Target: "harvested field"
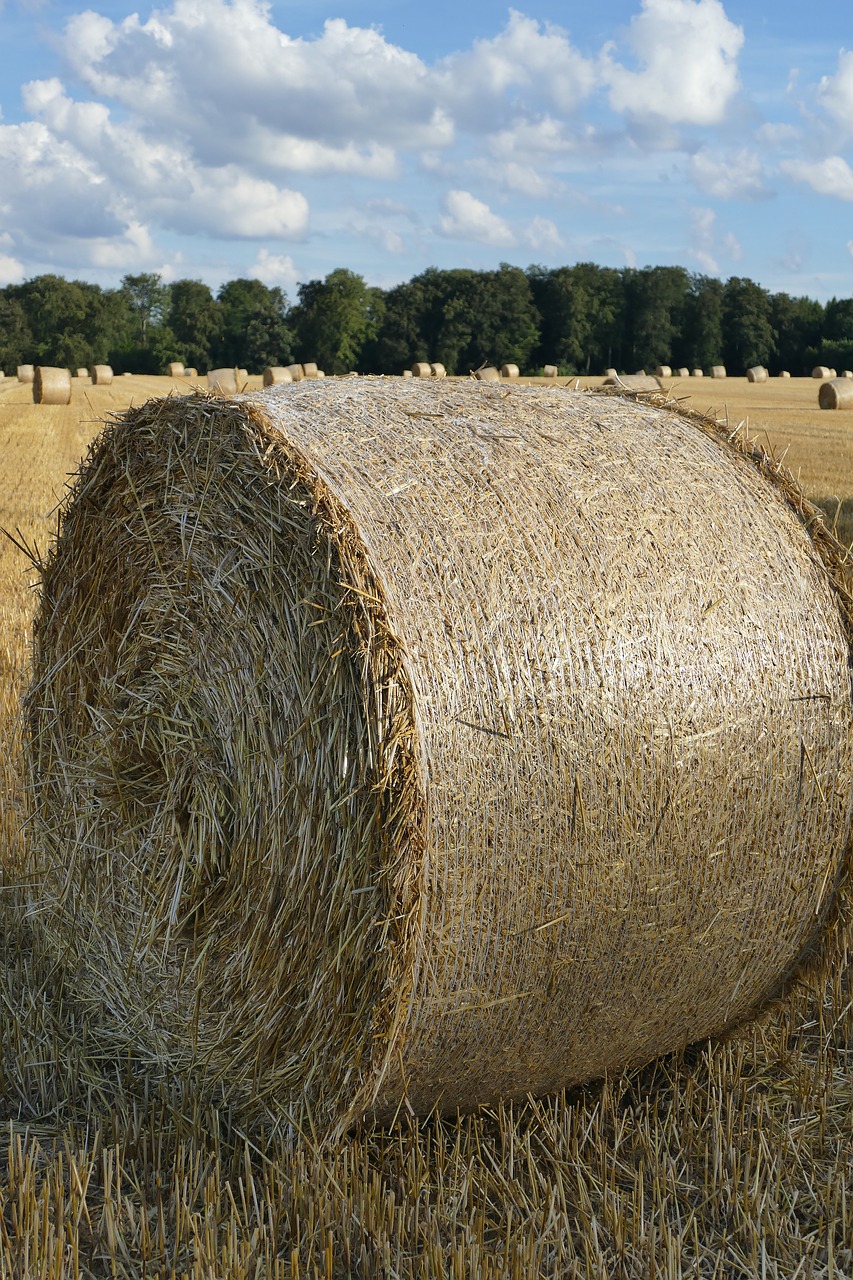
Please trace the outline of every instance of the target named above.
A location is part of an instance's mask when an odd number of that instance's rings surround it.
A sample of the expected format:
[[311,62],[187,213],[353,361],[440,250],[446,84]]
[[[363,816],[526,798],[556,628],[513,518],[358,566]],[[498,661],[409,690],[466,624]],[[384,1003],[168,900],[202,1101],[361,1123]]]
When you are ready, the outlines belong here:
[[[151,1085],[145,1062],[108,1055],[64,975],[41,945],[37,918],[27,919],[29,864],[20,828],[21,792],[15,745],[18,698],[27,678],[33,577],[26,555],[6,539],[0,545],[0,632],[3,819],[0,834],[0,960],[4,975],[0,1022],[0,1278],[159,1275],[305,1278],[379,1277],[594,1278],[806,1276],[819,1280],[853,1275],[853,1073],[853,974],[844,960],[725,1043],[704,1044],[567,1096],[494,1108],[465,1119],[414,1121],[406,1114],[392,1131],[358,1128],[331,1149],[286,1126],[247,1135],[226,1106],[201,1108],[190,1094]],[[34,407],[29,387],[18,404],[0,389],[0,524],[43,552],[55,520],[52,509],[94,429],[93,415],[170,389],[169,379],[130,379],[74,397],[71,407]],[[789,439],[830,493],[853,500],[852,469],[833,471],[819,457],[814,430],[823,423],[810,379],[814,421],[798,420]],[[824,437],[833,458],[844,457],[839,440]]]

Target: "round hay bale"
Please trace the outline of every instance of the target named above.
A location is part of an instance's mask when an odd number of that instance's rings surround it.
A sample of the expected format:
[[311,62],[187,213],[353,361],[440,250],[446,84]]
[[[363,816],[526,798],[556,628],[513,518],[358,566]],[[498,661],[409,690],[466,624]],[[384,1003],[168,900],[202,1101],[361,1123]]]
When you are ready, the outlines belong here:
[[237,394],[237,380],[235,368],[226,367],[207,371],[207,382],[209,390],[219,395],[228,396]]
[[829,376],[833,379],[837,377],[837,372],[834,368],[830,368],[829,371]]
[[501,366],[500,372],[502,378],[509,379],[516,379],[520,376],[519,365],[512,363],[506,363]]
[[819,390],[819,405],[821,409],[834,409],[853,408],[853,382],[844,378],[837,378],[823,382]]
[[418,361],[413,364],[411,372],[414,378],[428,378],[432,377],[432,367],[430,363],[425,361]]
[[695,378],[704,378],[704,372],[701,368],[693,369],[691,376]]
[[779,372],[778,378],[790,379],[791,375],[789,371],[785,370]]
[[288,367],[266,367],[263,372],[263,386],[267,386],[286,383],[292,383],[293,377]]
[[96,364],[89,367],[89,375],[94,385],[110,385],[113,381],[113,370],[111,366],[107,365]]
[[401,375],[404,379],[407,378],[412,378],[413,376],[412,370],[407,368],[403,370]]
[[189,367],[184,370],[183,376],[188,379],[198,379],[198,373],[197,369],[193,367]]
[[605,370],[604,375],[605,378],[616,378],[618,375],[617,369],[610,367]]
[[446,377],[446,369],[442,362],[431,362],[430,367],[432,377],[437,378],[442,378]]
[[715,379],[725,379],[727,375],[725,365],[714,365],[711,369],[711,377]]
[[235,368],[235,375],[241,390],[244,389],[245,384],[248,380],[249,374],[247,370],[243,368]]
[[847,379],[853,379],[853,371],[849,370],[845,370],[841,373],[840,377]]
[[661,391],[661,385],[657,377],[644,374],[624,374],[605,379],[604,385],[620,387],[635,391]]
[[831,377],[831,370],[826,366],[820,365],[814,367],[811,374],[812,378],[817,379],[825,379]]
[[293,382],[298,382],[303,380],[303,372],[302,365],[294,363],[287,366],[286,367],[291,376]]
[[672,374],[672,368],[668,365],[659,365],[656,369],[655,376],[659,378],[671,378]]
[[72,392],[72,381],[69,369],[55,367],[37,366],[34,370],[32,386],[33,401],[37,404],[58,405],[66,405],[71,402]]
[[31,364],[25,364],[17,366],[17,378],[20,383],[32,383],[34,379],[35,367]]
[[484,381],[496,381],[500,380],[500,372],[495,366],[488,366],[477,370],[474,375],[477,380]]
[[318,367],[316,362],[303,362],[301,367],[302,367],[303,378],[308,379],[316,379],[318,372]]
[[559,371],[558,366],[551,364],[546,364],[543,368],[543,372],[542,376],[546,378],[550,378],[554,379],[558,377]]
[[88,368],[78,367],[76,370],[75,376],[80,379],[89,377]]
[[676,370],[678,378],[688,378],[690,375],[690,370],[685,367],[680,367]]
[[149,402],[105,427],[62,506],[58,540],[44,567],[25,717],[33,845],[45,889],[38,915],[74,983],[75,1000],[100,1018],[106,1043],[169,1080],[184,1072],[251,1116],[282,1107],[333,1131],[358,1116],[453,1110],[560,1088],[726,1030],[777,994],[825,930],[847,859],[853,759],[849,626],[838,547],[782,469],[711,421],[610,392],[367,379],[315,382],[218,401],[202,394]]
[[748,369],[746,375],[748,382],[752,383],[765,382],[768,378],[768,371],[762,366],[756,366]]
[[173,361],[168,363],[167,368],[167,376],[174,378],[178,378],[184,376],[186,371],[183,363],[178,361]]

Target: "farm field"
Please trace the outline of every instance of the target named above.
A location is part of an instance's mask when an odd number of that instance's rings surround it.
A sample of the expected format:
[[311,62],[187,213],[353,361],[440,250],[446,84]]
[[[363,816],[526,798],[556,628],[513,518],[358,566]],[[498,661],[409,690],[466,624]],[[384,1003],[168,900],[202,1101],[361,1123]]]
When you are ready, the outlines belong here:
[[[0,1278],[101,1276],[300,1277],[608,1278],[685,1277],[853,1278],[853,963],[817,973],[778,1009],[723,1043],[706,1043],[584,1090],[454,1120],[403,1121],[394,1130],[358,1130],[332,1149],[280,1125],[248,1134],[226,1106],[202,1108],[180,1085],[152,1087],[140,1063],[112,1060],[78,1010],[59,961],[41,948],[38,915],[31,913],[17,715],[27,676],[35,574],[27,555],[45,552],[64,485],[105,415],[154,395],[186,388],[182,380],[133,377],[99,388],[77,381],[68,407],[33,406],[29,388],[7,379],[0,383],[0,526],[11,534],[0,545]],[[820,411],[812,378],[756,384],[732,378],[665,384],[691,407],[742,422],[798,475],[806,492],[833,512],[840,504],[839,533],[847,542],[845,518],[853,508],[853,414]]]

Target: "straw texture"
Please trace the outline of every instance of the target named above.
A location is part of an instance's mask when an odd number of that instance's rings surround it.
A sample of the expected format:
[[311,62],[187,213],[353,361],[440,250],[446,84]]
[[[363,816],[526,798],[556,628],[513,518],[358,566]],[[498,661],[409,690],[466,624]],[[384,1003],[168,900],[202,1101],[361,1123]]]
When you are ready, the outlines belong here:
[[823,382],[818,393],[820,409],[832,409],[853,408],[853,381],[842,377]]
[[33,400],[36,404],[59,405],[66,405],[70,403],[72,395],[72,384],[71,375],[68,369],[64,368],[37,366],[34,371],[33,386]]
[[165,1074],[192,1071],[245,1110],[304,1108],[318,1129],[340,1127],[358,1115],[459,1108],[578,1082],[729,1027],[776,993],[824,926],[848,848],[853,758],[847,598],[831,582],[838,548],[803,498],[760,452],[742,452],[717,425],[635,397],[447,381],[347,379],[271,389],[230,400],[193,394],[133,408],[96,441],[61,515],[59,539],[45,567],[26,714],[34,834],[48,886],[40,916],[75,975],[75,994],[98,1009],[113,1041]]
[[114,377],[113,370],[111,366],[104,364],[93,364],[89,369],[89,373],[94,385],[111,385]]

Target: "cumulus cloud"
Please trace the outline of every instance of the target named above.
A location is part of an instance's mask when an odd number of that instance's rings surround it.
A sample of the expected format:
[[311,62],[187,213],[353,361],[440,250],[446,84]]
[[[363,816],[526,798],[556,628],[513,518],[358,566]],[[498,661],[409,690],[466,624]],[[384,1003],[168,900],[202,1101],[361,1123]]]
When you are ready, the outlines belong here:
[[473,241],[497,247],[509,247],[515,244],[515,237],[507,222],[492,211],[488,205],[465,190],[454,189],[448,192],[444,201],[444,213],[439,216],[438,229],[441,235],[449,238]]
[[853,170],[844,158],[834,154],[819,161],[787,161],[782,164],[782,170],[797,181],[809,185],[817,194],[833,196],[846,201],[853,201]]
[[742,148],[736,152],[714,154],[703,147],[690,158],[690,172],[694,182],[705,194],[724,199],[761,200],[773,195],[766,176],[760,155],[748,148]]
[[832,76],[826,76],[821,79],[818,89],[818,99],[823,107],[847,135],[853,128],[853,52],[842,50],[839,55],[837,72]]
[[721,122],[739,89],[737,58],[744,41],[743,30],[729,20],[720,0],[643,0],[641,13],[631,20],[626,41],[641,70],[631,70],[613,58],[612,45],[604,52],[603,75],[610,88],[610,101],[614,110],[642,119],[650,119],[677,124],[712,125]]
[[299,281],[304,278],[290,255],[282,255],[271,253],[264,247],[259,250],[255,263],[249,270],[249,276],[260,280],[269,286],[278,286],[284,288],[286,292],[293,294]]
[[11,254],[0,253],[0,286],[18,283],[24,280],[25,274],[23,264]]
[[690,254],[707,273],[715,275],[719,274],[720,268],[718,258],[719,253],[731,260],[738,260],[742,254],[741,246],[733,233],[728,232],[722,238],[718,235],[715,212],[708,207],[693,207],[689,210],[690,232]]
[[551,220],[537,215],[530,222],[524,230],[523,235],[524,242],[536,251],[548,255],[555,255],[565,248],[565,242],[555,223]]

